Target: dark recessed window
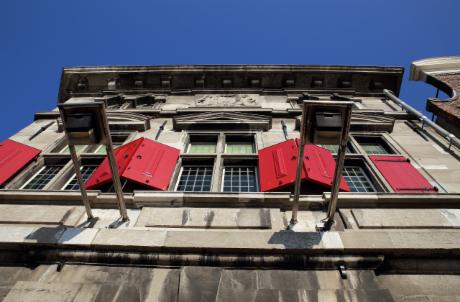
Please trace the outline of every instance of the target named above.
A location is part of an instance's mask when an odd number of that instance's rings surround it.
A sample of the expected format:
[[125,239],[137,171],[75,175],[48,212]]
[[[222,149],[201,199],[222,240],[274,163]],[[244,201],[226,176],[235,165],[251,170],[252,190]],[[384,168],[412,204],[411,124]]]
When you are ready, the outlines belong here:
[[193,154],[199,154],[216,153],[217,141],[217,136],[215,135],[191,135],[190,138],[189,144],[188,144],[186,153]]
[[[96,164],[87,164],[81,166],[81,174],[84,182],[88,179],[97,168],[99,166]],[[80,188],[75,172],[69,180],[63,187],[62,190],[79,190]]]
[[257,166],[238,166],[228,165],[224,166],[223,175],[223,179],[222,192],[256,192],[259,190],[258,187]]
[[362,137],[358,136],[359,137],[355,137],[356,140],[359,144],[366,154],[373,155],[392,154],[396,154],[393,150],[383,138],[378,136],[364,137],[363,135]]
[[351,192],[375,192],[376,190],[374,186],[369,177],[363,168],[359,166],[345,166],[343,170],[343,176],[345,180],[349,186]]
[[225,142],[225,153],[230,154],[251,154],[256,152],[255,147],[254,140],[254,136],[250,135],[226,135]]
[[35,175],[30,178],[21,188],[22,189],[40,190],[44,188],[59,172],[63,167],[65,165],[61,164],[56,164],[54,165],[46,165],[42,167],[39,171],[35,173]]
[[213,165],[184,165],[181,169],[177,186],[177,191],[200,192],[209,192],[211,189],[211,185],[213,169]]

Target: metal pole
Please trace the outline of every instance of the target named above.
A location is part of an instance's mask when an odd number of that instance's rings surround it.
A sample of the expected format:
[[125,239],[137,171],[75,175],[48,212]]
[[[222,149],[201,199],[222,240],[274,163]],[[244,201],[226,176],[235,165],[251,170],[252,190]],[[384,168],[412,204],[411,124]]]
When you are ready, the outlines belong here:
[[291,228],[298,222],[297,215],[298,217],[299,199],[301,184],[301,175],[303,163],[304,143],[301,143],[298,149],[299,149],[296,174],[296,179],[294,193],[292,211],[292,215],[289,228]]
[[164,121],[159,127],[159,128],[155,137],[155,141],[158,141],[159,138],[161,133],[164,129],[165,125],[166,125],[167,121]]
[[285,120],[281,120],[281,122],[283,133],[286,141],[287,139],[288,141],[288,137],[287,126],[284,121]]
[[328,213],[326,218],[325,227],[330,226],[333,221],[337,205],[338,195],[340,187],[340,183],[344,164],[345,157],[349,134],[351,118],[351,107],[347,106],[344,117],[345,123],[343,126],[341,134],[341,138],[339,147],[337,160],[336,167],[334,174],[334,179],[332,188],[331,193],[331,199],[329,203],[328,209]]
[[123,221],[128,221],[129,219],[126,208],[123,195],[121,183],[119,175],[118,166],[113,152],[113,148],[111,136],[105,109],[103,106],[101,111],[103,120],[104,129],[107,135],[106,150],[109,161],[110,168],[112,173],[112,179],[117,198],[120,213]]
[[81,193],[84,206],[89,220],[94,218],[90,205],[85,187],[84,186],[84,182],[83,178],[81,174],[80,165],[77,153],[76,152],[75,146],[72,144],[68,144],[69,149],[75,171],[76,177],[78,181]]
[[303,106],[301,121],[300,136],[300,143],[297,160],[296,178],[295,183],[292,210],[292,215],[288,229],[292,229],[298,221],[297,216],[298,216],[299,200],[301,185],[301,174],[303,165],[304,147],[306,141],[306,137],[304,131],[306,122],[311,124],[311,122],[306,120],[306,107],[309,108],[308,106]]

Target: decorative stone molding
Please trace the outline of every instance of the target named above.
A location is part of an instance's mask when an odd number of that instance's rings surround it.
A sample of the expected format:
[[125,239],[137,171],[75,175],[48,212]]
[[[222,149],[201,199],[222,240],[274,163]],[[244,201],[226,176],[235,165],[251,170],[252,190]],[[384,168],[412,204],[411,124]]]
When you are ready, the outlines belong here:
[[214,113],[185,114],[173,118],[173,125],[175,130],[190,129],[222,129],[255,130],[267,130],[271,129],[271,117],[262,115],[243,113],[221,112]]
[[[248,90],[271,94],[282,94],[288,91],[324,90],[329,91],[341,90],[356,91],[362,94],[374,94],[382,93],[382,89],[389,89],[398,94],[402,79],[403,69],[398,67],[353,66],[319,65],[166,65],[162,66],[120,66],[98,67],[80,67],[64,68],[62,76],[58,102],[63,102],[73,96],[99,96],[106,91],[123,93],[128,92],[139,92],[141,89],[143,93],[167,92],[173,94],[177,91],[206,91],[205,93],[217,91],[222,91],[226,93],[243,93]],[[81,78],[86,78],[84,91],[78,84]],[[377,87],[371,83],[380,83]]]
[[196,106],[209,107],[236,107],[240,106],[247,107],[254,107],[259,106],[259,102],[256,98],[256,96],[249,95],[245,94],[228,94],[218,95],[212,94],[214,95],[205,95],[196,100],[195,103]]

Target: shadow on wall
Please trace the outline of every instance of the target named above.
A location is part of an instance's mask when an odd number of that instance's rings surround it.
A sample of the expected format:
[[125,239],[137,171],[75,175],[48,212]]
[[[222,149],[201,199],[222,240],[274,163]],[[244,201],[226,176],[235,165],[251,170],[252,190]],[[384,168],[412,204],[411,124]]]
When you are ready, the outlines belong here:
[[283,245],[286,249],[310,249],[314,247],[318,247],[322,240],[323,233],[315,232],[295,232],[287,230],[283,230],[277,232],[272,235],[268,242],[270,244],[279,244]]

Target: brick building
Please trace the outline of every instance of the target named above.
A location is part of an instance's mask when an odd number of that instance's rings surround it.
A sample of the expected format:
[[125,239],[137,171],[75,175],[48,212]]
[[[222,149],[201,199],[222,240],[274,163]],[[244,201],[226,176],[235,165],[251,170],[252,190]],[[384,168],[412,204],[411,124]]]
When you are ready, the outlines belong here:
[[[87,221],[58,110],[35,113],[33,123],[0,144],[0,296],[7,301],[238,301],[446,301],[460,299],[460,231],[460,150],[431,127],[421,124],[415,113],[402,106],[398,98],[403,72],[401,67],[278,65],[221,65],[183,66],[95,67],[64,68],[57,103],[100,100],[105,103],[130,221],[120,221],[114,188],[104,160],[106,156],[102,145],[77,145],[92,210],[97,219]],[[305,155],[298,231],[287,230],[291,212],[295,156],[303,100],[353,101],[351,128],[343,175],[346,184],[340,193],[335,221],[330,231],[318,232],[314,226],[324,217],[329,200],[337,145],[312,146]]]

